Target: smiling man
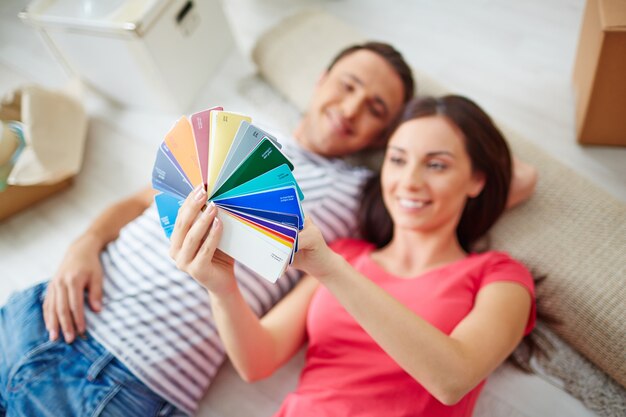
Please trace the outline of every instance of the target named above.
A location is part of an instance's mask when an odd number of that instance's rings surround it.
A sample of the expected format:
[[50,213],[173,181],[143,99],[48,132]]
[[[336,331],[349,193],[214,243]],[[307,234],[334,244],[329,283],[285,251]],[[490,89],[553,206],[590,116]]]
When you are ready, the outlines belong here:
[[319,80],[308,111],[294,133],[294,137],[304,149],[328,157],[339,157],[346,156],[377,144],[382,145],[386,137],[385,132],[399,114],[402,106],[413,94],[413,83],[410,71],[406,68],[400,57],[380,46],[368,45],[370,46],[349,48],[339,55]]
[[[52,280],[14,295],[0,311],[0,415],[24,416],[43,415],[84,416],[104,411],[103,415],[166,416],[176,414],[193,414],[224,359],[225,353],[214,323],[207,294],[196,281],[178,269],[169,256],[170,244],[163,234],[153,200],[154,190],[146,189],[108,208],[93,223],[70,247]],[[351,166],[339,158],[367,148],[384,144],[404,105],[415,92],[410,68],[399,53],[388,44],[371,42],[343,50],[321,76],[314,90],[308,110],[292,135],[281,135],[272,129],[296,168],[294,174],[306,197],[303,204],[306,215],[315,221],[327,241],[356,235],[356,220],[362,186],[371,175],[370,170]],[[258,316],[264,314],[287,293],[300,278],[300,272],[292,270],[272,285],[238,264],[235,273],[242,292]],[[525,180],[518,188],[518,201],[531,194],[535,182]]]

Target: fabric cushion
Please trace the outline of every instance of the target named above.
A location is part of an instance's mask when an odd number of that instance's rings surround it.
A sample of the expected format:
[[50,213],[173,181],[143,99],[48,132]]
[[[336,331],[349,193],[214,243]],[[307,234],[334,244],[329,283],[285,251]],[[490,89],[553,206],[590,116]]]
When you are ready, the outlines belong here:
[[557,319],[550,327],[561,337],[626,388],[626,284],[626,206],[607,193],[511,131],[503,130],[516,155],[537,167],[540,180],[535,194],[529,201],[505,214],[491,232],[491,244],[522,261],[537,275],[546,275],[546,279],[537,287],[537,310]]
[[[537,275],[547,275],[547,279],[537,287],[538,311],[558,318],[560,322],[551,326],[555,332],[623,386],[626,386],[626,284],[626,206],[510,130],[502,128],[515,154],[538,168],[540,179],[536,194],[529,201],[505,214],[491,232],[492,247],[506,251],[523,262]],[[333,16],[317,11],[308,11],[286,19],[259,39],[253,51],[253,58],[262,76],[301,111],[305,110],[317,79],[337,52],[344,47],[364,40],[363,35]],[[414,70],[419,95],[437,95],[445,93],[445,89],[420,71]]]
[[[302,112],[306,110],[310,96],[319,77],[325,70],[338,51],[348,46],[368,40],[353,28],[333,16],[320,11],[306,11],[287,18],[268,31],[258,40],[252,53],[253,59],[262,75],[274,88],[291,102]],[[445,89],[425,74],[414,71],[419,94],[431,94],[435,95],[445,93]]]

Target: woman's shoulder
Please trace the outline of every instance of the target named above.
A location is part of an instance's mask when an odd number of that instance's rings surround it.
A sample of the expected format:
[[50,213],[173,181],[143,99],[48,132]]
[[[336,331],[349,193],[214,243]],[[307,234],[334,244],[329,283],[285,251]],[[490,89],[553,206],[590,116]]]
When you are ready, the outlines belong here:
[[508,267],[518,269],[527,270],[526,266],[520,261],[511,256],[508,252],[494,250],[490,250],[485,252],[471,254],[472,256],[479,265],[488,268],[495,268]]
[[478,254],[471,255],[475,260],[480,271],[479,276],[481,287],[491,282],[500,281],[513,281],[518,282],[529,288],[533,293],[534,287],[534,281],[531,273],[527,267],[520,261],[516,259],[507,252],[492,250]]
[[343,257],[350,262],[353,259],[357,257],[366,252],[369,252],[374,249],[375,246],[371,243],[364,240],[351,238],[343,238],[335,241],[329,245],[332,250]]
[[479,274],[477,286],[478,290],[483,288],[492,283],[503,282],[515,283],[525,287],[528,291],[532,301],[530,315],[524,333],[525,336],[532,330],[535,324],[536,318],[535,291],[535,285],[533,277],[528,268],[521,262],[505,252],[497,251],[489,251],[476,256],[482,257],[483,261],[482,273]]

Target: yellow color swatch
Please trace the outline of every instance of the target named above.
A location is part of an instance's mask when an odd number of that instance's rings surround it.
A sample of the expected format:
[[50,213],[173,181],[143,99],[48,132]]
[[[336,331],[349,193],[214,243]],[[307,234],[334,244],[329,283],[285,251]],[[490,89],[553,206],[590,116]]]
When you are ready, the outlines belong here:
[[242,121],[251,122],[251,118],[241,114],[224,111],[211,111],[209,154],[207,188],[208,194],[211,195],[215,184],[238,129]]

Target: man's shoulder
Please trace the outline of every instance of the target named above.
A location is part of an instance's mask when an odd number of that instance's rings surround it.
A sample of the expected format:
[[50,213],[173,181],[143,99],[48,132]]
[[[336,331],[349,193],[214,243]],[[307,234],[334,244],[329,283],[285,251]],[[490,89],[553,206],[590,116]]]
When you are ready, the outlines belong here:
[[358,176],[369,177],[372,172],[368,167],[350,162],[343,158],[327,157],[311,152],[305,149],[295,140],[285,142],[283,149],[284,153],[292,159],[295,165],[301,164],[310,166],[312,168],[322,169],[339,174],[348,174],[352,176]]

